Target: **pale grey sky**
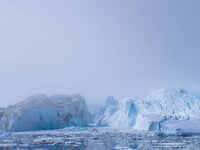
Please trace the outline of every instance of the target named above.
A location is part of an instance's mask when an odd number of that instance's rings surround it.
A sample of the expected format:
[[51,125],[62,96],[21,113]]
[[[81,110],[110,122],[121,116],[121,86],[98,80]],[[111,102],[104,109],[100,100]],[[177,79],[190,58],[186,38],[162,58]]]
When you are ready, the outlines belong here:
[[55,94],[65,94],[80,93],[85,96],[89,103],[102,103],[107,96],[111,95],[119,97],[130,96],[142,96],[155,89],[176,87],[199,88],[200,82],[200,71],[199,67],[200,63],[200,28],[200,22],[199,18],[200,14],[200,0],[195,0],[191,1],[185,0],[168,0],[166,1],[160,0],[59,0],[8,0],[0,2],[0,91],[1,96],[0,105],[4,106],[15,103],[30,95],[38,93]]

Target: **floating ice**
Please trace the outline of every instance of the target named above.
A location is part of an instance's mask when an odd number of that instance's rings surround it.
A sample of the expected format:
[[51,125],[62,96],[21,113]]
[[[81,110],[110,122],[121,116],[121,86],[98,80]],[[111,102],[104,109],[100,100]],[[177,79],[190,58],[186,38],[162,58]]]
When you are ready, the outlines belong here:
[[98,125],[107,126],[121,128],[132,128],[140,130],[151,130],[149,131],[157,130],[161,131],[165,121],[171,120],[195,120],[199,119],[200,113],[200,98],[190,93],[183,89],[162,89],[151,93],[150,95],[142,99],[125,98],[121,100],[117,100],[109,98],[105,106],[103,114],[99,116]]
[[48,97],[44,95],[35,95],[37,96],[32,96],[21,102],[15,105],[8,107],[3,114],[0,121],[0,128],[1,130],[12,131],[22,131],[39,130],[54,129],[63,128],[67,126],[87,126],[90,122],[90,115],[86,106],[84,98],[78,95],[68,96],[60,95],[49,97]]

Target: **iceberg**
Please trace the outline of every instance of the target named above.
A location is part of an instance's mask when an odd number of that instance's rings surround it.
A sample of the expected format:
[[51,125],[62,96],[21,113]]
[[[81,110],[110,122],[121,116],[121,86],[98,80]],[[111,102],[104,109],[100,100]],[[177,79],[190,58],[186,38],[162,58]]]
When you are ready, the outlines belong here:
[[[179,121],[198,120],[200,115],[200,98],[188,92],[184,89],[161,89],[151,93],[146,97],[138,99],[139,98],[125,98],[121,100],[117,100],[113,98],[108,98],[104,107],[103,113],[99,116],[98,125],[103,126],[107,126],[121,128],[131,128],[139,130],[160,131],[164,131],[164,128],[169,131],[174,126],[169,126],[170,122],[166,125],[166,121]],[[181,122],[175,122],[178,124]]]
[[107,101],[106,99],[106,104],[104,107],[103,111],[103,115],[101,115],[99,120],[98,121],[98,125],[101,126],[102,126],[121,127],[126,128],[130,126],[131,126],[135,125],[137,114],[137,109],[135,104],[133,100],[129,98],[126,98],[121,100],[117,100],[112,97],[108,97]]
[[0,129],[4,131],[28,131],[54,129],[64,128],[67,126],[87,126],[90,122],[90,114],[85,103],[84,98],[79,95],[74,95],[70,96],[66,95],[57,95],[49,97],[45,95],[36,95],[32,96],[17,104],[6,108],[0,120]]

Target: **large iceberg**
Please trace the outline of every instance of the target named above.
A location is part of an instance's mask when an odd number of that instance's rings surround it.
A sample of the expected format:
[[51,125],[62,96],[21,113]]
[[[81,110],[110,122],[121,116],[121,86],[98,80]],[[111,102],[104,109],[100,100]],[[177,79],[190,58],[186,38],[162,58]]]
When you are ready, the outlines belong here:
[[32,96],[21,102],[15,105],[6,108],[3,114],[0,119],[0,128],[1,130],[12,131],[22,131],[39,130],[54,129],[63,128],[67,126],[87,126],[90,122],[90,114],[88,111],[84,98],[79,95],[65,96],[67,95],[59,95],[48,97],[44,95],[35,95],[37,96]]
[[108,98],[106,106],[105,104],[103,113],[99,116],[98,125],[103,126],[107,126],[121,128],[126,128],[128,127],[140,130],[151,130],[149,131],[157,130],[161,131],[163,127],[164,128],[168,129],[169,125],[166,126],[164,123],[169,120],[180,120],[184,121],[191,120],[198,120],[200,117],[200,98],[190,93],[183,89],[163,89],[152,92],[149,96],[139,99],[125,98],[121,100],[117,100],[113,98]]

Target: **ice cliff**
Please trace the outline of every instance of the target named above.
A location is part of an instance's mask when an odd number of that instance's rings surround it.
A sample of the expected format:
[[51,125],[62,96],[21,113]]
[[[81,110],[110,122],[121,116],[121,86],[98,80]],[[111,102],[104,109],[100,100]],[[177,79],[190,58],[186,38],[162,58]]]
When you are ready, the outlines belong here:
[[[121,128],[127,128],[127,127],[136,129],[141,130],[161,130],[165,128],[170,130],[170,126],[167,124],[167,121],[172,120],[176,121],[177,120],[183,121],[192,120],[198,120],[200,117],[200,98],[190,93],[183,89],[161,89],[150,93],[147,97],[139,99],[125,98],[121,100],[117,100],[111,97],[107,101],[102,113],[100,114],[98,119],[97,124],[101,126],[107,126]],[[178,125],[177,126],[178,129]]]
[[118,100],[111,96],[107,99],[103,108],[96,114],[96,106],[92,116],[89,111],[86,104],[84,98],[79,95],[65,96],[67,95],[57,95],[49,97],[42,95],[38,95],[32,96],[17,104],[4,109],[0,113],[0,130],[9,131],[22,131],[54,129],[64,128],[70,126],[75,126],[82,127],[90,125],[114,127],[115,128],[130,128],[140,130],[158,131],[171,133],[178,132],[184,132],[191,133],[199,131],[200,134],[200,98],[183,89],[162,89],[153,92],[143,98],[126,98]]
[[1,130],[12,131],[22,131],[39,130],[54,129],[63,128],[67,126],[87,126],[90,122],[90,114],[88,111],[84,98],[79,95],[65,96],[67,95],[59,95],[48,97],[44,95],[36,95],[30,97],[23,101],[15,105],[6,108],[0,119],[0,128]]

